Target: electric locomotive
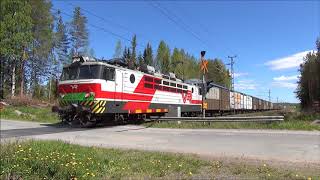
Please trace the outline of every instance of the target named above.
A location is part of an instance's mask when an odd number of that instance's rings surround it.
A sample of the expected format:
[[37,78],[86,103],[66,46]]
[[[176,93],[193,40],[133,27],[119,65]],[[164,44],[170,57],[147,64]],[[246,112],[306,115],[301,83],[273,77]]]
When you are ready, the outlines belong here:
[[139,120],[153,116],[163,116],[171,112],[177,112],[186,116],[190,116],[198,114],[201,110],[202,100],[201,89],[195,85],[185,83],[181,80],[175,77],[174,73],[166,74],[157,73],[152,66],[142,66],[137,69],[131,68],[126,64],[124,59],[114,59],[107,61],[97,60],[79,56],[73,58],[73,63],[64,67],[58,86],[59,100],[59,106],[53,109],[58,112],[62,120],[71,123],[78,123],[84,127],[93,126],[98,122],[103,120],[124,122],[132,120]]

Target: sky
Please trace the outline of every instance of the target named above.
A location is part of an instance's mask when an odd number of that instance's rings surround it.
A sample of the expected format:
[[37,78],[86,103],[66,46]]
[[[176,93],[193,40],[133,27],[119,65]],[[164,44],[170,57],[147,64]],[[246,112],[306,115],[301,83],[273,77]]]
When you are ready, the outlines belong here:
[[53,1],[53,10],[61,9],[63,18],[66,22],[71,20],[67,14],[71,15],[75,6],[79,6],[88,20],[89,45],[94,51],[97,58],[112,58],[117,40],[121,40],[122,46],[130,46],[130,40],[135,33],[138,41],[137,50],[142,52],[147,43],[150,42],[155,52],[160,41],[164,40],[169,46],[172,51],[175,47],[183,49],[196,57],[200,57],[200,51],[204,50],[208,53],[204,56],[211,59],[216,58],[222,59],[224,63],[229,63],[228,56],[236,55],[234,68],[235,72],[235,90],[268,100],[268,93],[270,88],[272,102],[298,102],[294,92],[296,90],[299,73],[298,68],[306,54],[316,50],[315,41],[320,35],[320,1],[220,1],[214,0],[208,1],[194,1],[190,0],[184,1],[154,1],[150,0],[140,1],[121,1],[84,0],[80,1]]

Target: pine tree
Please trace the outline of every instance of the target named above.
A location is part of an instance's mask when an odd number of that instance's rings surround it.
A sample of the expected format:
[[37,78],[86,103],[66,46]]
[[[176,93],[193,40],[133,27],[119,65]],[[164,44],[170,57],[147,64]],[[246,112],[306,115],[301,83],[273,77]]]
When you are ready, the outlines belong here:
[[125,59],[128,58],[127,53],[127,47],[125,47],[123,51],[123,55],[121,56]]
[[80,10],[80,7],[76,7],[74,10],[73,14],[73,18],[71,22],[71,27],[70,31],[72,46],[76,55],[84,54],[89,45],[88,38],[88,31],[86,26],[87,22],[87,18],[83,15],[82,14]]
[[31,87],[31,91],[34,96],[36,92],[36,87],[43,82],[48,80],[48,75],[50,79],[51,74],[48,72],[53,61],[52,54],[54,46],[54,33],[53,29],[54,25],[54,19],[51,10],[52,5],[50,1],[30,1],[32,8],[32,12],[33,26],[32,30],[33,36],[33,40],[30,54],[29,55],[30,59],[27,64],[27,68],[29,75],[29,87]]
[[320,101],[320,95],[319,91],[320,87],[320,55],[319,51],[320,49],[320,45],[319,38],[316,42],[317,49],[316,53],[312,52],[308,53],[305,57],[303,62],[300,66],[299,71],[301,74],[298,81],[298,86],[296,92],[297,97],[300,101],[301,107],[305,110],[312,110],[313,105],[316,101]]
[[142,55],[140,54],[142,53],[139,53],[138,58],[139,66],[143,65],[144,63],[145,65],[145,62]]
[[[16,76],[17,72],[16,68],[20,66],[20,83],[21,88],[20,92],[23,96],[24,78],[24,69],[26,58],[26,52],[28,49],[32,40],[32,27],[31,8],[30,4],[26,1],[12,0],[2,0],[0,8],[0,46],[1,68],[1,80],[7,82],[11,75],[11,95],[14,96],[16,88]],[[2,97],[4,92],[4,85],[1,81],[1,91]],[[9,73],[5,73],[5,69],[11,69],[11,71],[6,71]]]
[[143,54],[143,58],[144,62],[142,62],[148,65],[152,65],[153,59],[153,55],[152,48],[150,43],[148,43],[146,48],[144,50]]
[[135,68],[136,64],[136,48],[137,44],[136,35],[134,35],[131,42],[131,47],[132,51],[131,54],[129,53],[130,54],[130,58],[129,65],[132,69]]
[[113,58],[120,58],[121,57],[122,49],[121,41],[119,39],[116,44],[114,56],[113,54]]
[[212,81],[217,84],[222,86],[229,87],[230,87],[230,77],[228,73],[228,71],[225,66],[222,60],[218,59],[210,60],[209,58],[208,63],[208,70],[207,77],[208,81]]
[[58,71],[57,69],[58,74],[60,74],[62,69],[62,66],[66,64],[70,63],[68,52],[69,46],[69,39],[67,33],[66,25],[64,24],[61,16],[59,16],[56,28],[55,38],[56,42],[55,44],[57,57],[58,59]]
[[168,73],[170,69],[170,51],[168,46],[163,40],[161,41],[160,41],[157,52],[156,60],[162,73]]

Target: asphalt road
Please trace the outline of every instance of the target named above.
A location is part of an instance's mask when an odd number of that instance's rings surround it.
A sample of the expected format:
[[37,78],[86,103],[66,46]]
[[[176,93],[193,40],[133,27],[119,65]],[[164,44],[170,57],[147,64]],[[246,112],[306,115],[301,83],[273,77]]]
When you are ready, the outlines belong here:
[[15,121],[1,120],[1,142],[5,141],[9,139],[23,139],[27,138],[47,140],[61,140],[81,145],[146,150],[197,154],[206,157],[237,157],[252,159],[310,163],[320,163],[320,132],[267,130],[227,130],[221,129],[217,130],[211,129],[171,129],[149,128],[131,125],[111,127],[105,127],[88,129],[61,127],[45,124]]

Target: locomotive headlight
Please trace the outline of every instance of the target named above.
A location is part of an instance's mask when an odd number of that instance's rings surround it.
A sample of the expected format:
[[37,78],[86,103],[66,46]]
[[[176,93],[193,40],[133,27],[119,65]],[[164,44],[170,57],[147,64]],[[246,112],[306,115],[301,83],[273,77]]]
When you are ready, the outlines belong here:
[[89,92],[91,93],[86,93],[85,96],[85,98],[88,98],[92,96],[93,98],[95,95],[95,93],[93,92]]

